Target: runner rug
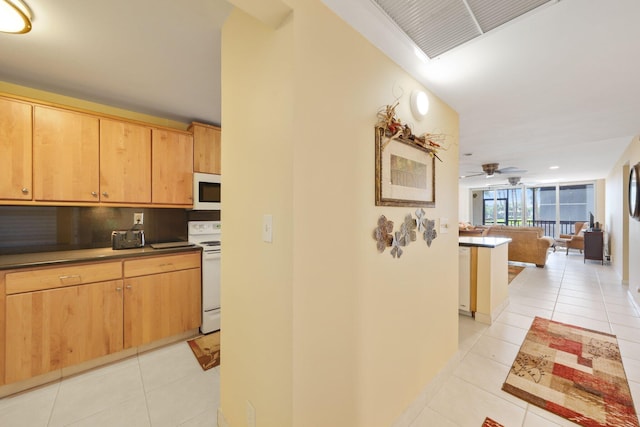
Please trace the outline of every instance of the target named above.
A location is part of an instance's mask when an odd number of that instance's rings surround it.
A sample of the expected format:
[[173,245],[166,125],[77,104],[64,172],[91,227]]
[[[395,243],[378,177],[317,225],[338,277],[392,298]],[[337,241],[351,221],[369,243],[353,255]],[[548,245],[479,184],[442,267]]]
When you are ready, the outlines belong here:
[[220,363],[220,332],[218,331],[187,341],[196,358],[203,369],[203,370],[207,370],[219,365]]
[[512,366],[502,389],[532,404],[540,407],[585,427],[639,427],[638,421],[622,362],[616,337],[613,335],[536,317],[526,337]]
[[511,281],[526,267],[509,264],[508,267],[508,283],[509,283],[513,282]]
[[504,427],[503,425],[487,417],[484,421],[482,425],[482,427]]

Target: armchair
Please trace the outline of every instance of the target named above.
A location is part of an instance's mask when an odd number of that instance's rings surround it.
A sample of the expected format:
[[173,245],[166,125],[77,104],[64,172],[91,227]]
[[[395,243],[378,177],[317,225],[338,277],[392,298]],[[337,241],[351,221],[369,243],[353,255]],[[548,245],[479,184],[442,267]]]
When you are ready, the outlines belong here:
[[570,249],[579,249],[580,253],[582,253],[584,249],[584,232],[588,227],[588,223],[584,222],[576,222],[574,225],[574,234],[561,234],[558,236],[562,239],[568,239],[566,243],[567,255],[569,250]]

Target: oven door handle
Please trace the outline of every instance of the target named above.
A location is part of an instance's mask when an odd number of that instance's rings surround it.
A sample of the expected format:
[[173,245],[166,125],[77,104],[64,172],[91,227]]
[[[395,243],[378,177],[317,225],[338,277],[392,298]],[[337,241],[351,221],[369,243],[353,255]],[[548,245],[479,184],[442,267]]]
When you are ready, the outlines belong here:
[[221,253],[219,252],[206,252],[205,250],[204,254],[203,259],[207,260],[211,260],[220,259],[221,257]]

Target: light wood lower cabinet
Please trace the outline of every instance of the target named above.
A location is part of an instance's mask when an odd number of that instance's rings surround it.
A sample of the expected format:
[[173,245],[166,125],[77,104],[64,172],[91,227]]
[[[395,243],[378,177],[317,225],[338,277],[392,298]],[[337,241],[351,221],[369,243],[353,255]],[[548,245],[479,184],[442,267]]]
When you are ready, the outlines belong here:
[[73,365],[121,350],[123,342],[122,327],[123,300],[122,295],[122,280],[105,282],[18,294],[8,295],[6,301],[7,328],[6,333],[6,382],[11,383]]
[[201,323],[200,284],[200,268],[125,279],[124,318],[124,348],[134,347],[149,343],[165,337],[175,335],[199,327]]
[[129,348],[146,344],[198,328],[201,323],[201,272],[200,251],[170,255],[130,258],[104,262],[76,264],[50,268],[20,269],[0,274],[0,316],[3,312],[4,327],[0,334],[4,339],[0,344],[4,358],[4,375],[0,372],[0,383],[9,384],[77,364]]

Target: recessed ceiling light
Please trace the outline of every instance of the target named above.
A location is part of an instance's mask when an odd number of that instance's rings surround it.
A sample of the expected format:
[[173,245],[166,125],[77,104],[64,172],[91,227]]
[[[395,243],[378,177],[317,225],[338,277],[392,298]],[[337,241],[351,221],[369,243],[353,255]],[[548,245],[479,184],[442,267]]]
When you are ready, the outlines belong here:
[[548,168],[552,170],[559,169],[559,166],[550,166],[550,167]]

